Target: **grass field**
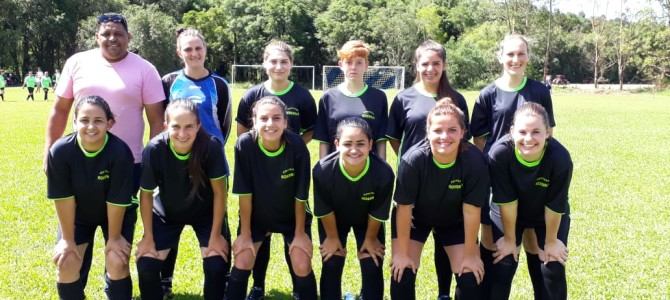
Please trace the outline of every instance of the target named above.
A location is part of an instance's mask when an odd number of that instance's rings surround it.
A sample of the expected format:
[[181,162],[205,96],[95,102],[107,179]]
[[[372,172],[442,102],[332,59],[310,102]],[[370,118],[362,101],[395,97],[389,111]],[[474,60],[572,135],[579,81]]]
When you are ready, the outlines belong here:
[[[602,94],[556,91],[554,102],[557,125],[555,136],[570,150],[574,163],[574,172],[570,194],[572,224],[569,245],[568,282],[570,299],[669,299],[670,295],[670,99],[670,93]],[[0,299],[56,299],[55,268],[50,262],[57,223],[53,204],[46,199],[46,179],[41,169],[44,131],[47,115],[54,102],[24,102],[25,91],[18,88],[7,88],[5,102],[0,102],[0,147],[2,153],[0,191],[0,244],[3,250],[0,255]],[[200,299],[202,279],[201,262],[194,233],[187,229],[182,237],[174,288],[178,299]],[[279,236],[275,236],[267,284],[268,299],[289,299],[290,287]],[[432,257],[433,245],[429,244],[425,248],[417,284],[417,299],[434,299],[437,292]],[[97,235],[94,264],[86,292],[90,299],[105,299],[102,291],[103,261],[102,236]],[[359,268],[352,254],[355,250],[351,241],[343,282],[343,291],[357,292],[360,288]],[[529,299],[533,296],[523,258],[512,291],[512,299]],[[236,229],[237,199],[232,196],[229,200],[229,220],[234,233]],[[134,284],[134,295],[139,295],[134,262],[131,267]],[[317,278],[320,273],[320,260],[316,255],[313,261]],[[465,95],[472,107],[477,93],[468,91]],[[312,160],[316,162],[316,144],[311,142]],[[234,141],[229,141],[226,148],[230,160]],[[135,244],[143,230],[138,222]],[[242,90],[234,90],[234,99],[240,99]],[[396,158],[389,151],[389,162],[394,166]],[[389,275],[386,267],[386,286],[388,290]],[[389,262],[389,250],[384,264]]]

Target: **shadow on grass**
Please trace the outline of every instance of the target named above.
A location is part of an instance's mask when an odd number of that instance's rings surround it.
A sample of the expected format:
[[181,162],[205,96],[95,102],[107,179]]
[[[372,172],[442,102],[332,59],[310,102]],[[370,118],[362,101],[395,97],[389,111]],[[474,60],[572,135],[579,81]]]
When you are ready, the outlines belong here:
[[293,299],[291,293],[277,290],[270,290],[266,292],[265,299],[268,300],[291,300]]
[[[171,299],[176,300],[202,300],[203,298],[200,294],[180,293],[175,293],[173,298]],[[138,296],[132,298],[135,300],[140,300],[142,299]]]

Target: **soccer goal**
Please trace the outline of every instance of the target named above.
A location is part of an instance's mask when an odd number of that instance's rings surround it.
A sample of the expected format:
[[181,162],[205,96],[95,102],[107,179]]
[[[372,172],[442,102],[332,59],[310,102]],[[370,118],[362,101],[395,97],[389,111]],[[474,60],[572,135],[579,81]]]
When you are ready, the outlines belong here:
[[[231,67],[231,84],[233,85],[243,83],[247,83],[254,85],[262,82],[266,80],[267,76],[262,65],[249,65],[233,64]],[[315,67],[306,65],[302,66],[297,66],[293,65],[291,72],[290,79],[304,87],[311,87],[312,90],[315,89]]]
[[[405,74],[405,68],[400,66],[369,66],[367,71],[365,72],[364,77],[365,82],[370,86],[380,89],[395,89],[400,90],[404,88]],[[344,81],[344,75],[339,66],[327,65],[329,66],[323,66],[322,76],[323,80],[323,90],[336,86]]]

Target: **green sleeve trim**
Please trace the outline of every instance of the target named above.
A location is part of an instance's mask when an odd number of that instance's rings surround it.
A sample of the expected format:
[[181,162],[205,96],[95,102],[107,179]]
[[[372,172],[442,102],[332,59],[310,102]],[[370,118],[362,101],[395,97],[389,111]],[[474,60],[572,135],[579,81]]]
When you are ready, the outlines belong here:
[[334,214],[334,211],[332,211],[323,215],[316,215],[314,216],[318,219]]
[[151,189],[143,188],[145,187],[140,187],[140,190],[146,192],[153,192],[155,188],[155,187]]
[[84,149],[84,146],[80,143],[78,139],[77,138],[77,143],[85,156],[85,157],[90,158],[96,157],[96,156],[104,150],[109,138],[109,134],[107,132],[105,135],[105,138],[102,146],[97,150],[93,152],[90,152]]
[[384,137],[378,139],[374,142],[383,142],[388,141],[388,138]]
[[300,199],[296,197],[295,200],[302,203],[306,203],[308,200],[306,199],[302,200],[304,199]]
[[494,204],[501,205],[505,205],[514,203],[518,201],[519,200],[515,199],[509,202],[493,202]]
[[490,135],[490,132],[487,132],[481,135],[475,137],[479,138],[482,138],[487,136]]
[[324,144],[331,144],[328,142],[317,139],[313,138],[313,140],[317,141]]
[[139,198],[136,196],[132,196],[131,199],[131,203],[134,204],[139,204]]
[[257,142],[260,149],[266,156],[271,157],[275,157],[280,155],[284,152],[285,148],[285,144],[283,141],[282,143],[278,150],[277,150],[273,152],[268,150],[264,147],[262,143],[262,139],[259,134],[259,136],[257,140]]
[[57,198],[48,198],[48,200],[56,201],[65,200],[73,199],[74,201],[74,195],[65,197]]
[[558,212],[554,210],[547,206],[544,207],[546,208],[553,213],[563,216],[562,215],[566,214],[564,213]]
[[169,148],[173,154],[177,159],[182,161],[187,160],[190,158],[190,152],[185,154],[180,154],[174,149],[172,141],[169,138],[168,140]]
[[132,205],[133,204],[132,202],[127,204],[122,204],[114,203],[107,201],[106,203],[113,206],[122,207],[128,207]]
[[389,135],[385,135],[388,141],[389,140],[401,140],[398,138],[396,138]]
[[535,167],[539,165],[540,164],[545,153],[546,148],[546,144],[545,143],[545,148],[543,149],[539,159],[538,159],[534,161],[526,161],[521,155],[517,147],[515,145],[514,153],[517,160],[521,164],[526,167]]
[[350,181],[355,182],[359,181],[360,179],[366,175],[369,169],[370,163],[370,157],[368,156],[363,170],[362,171],[358,176],[354,177],[350,176],[347,172],[342,161],[343,160],[338,159],[340,170],[343,175],[346,178]]
[[388,221],[388,217],[386,220],[377,218],[369,214],[369,217],[373,219],[382,223],[386,223],[384,222]]
[[249,196],[253,194],[251,193],[232,193],[233,195],[240,196],[245,196],[249,195]]
[[223,176],[212,178],[209,179],[211,180],[218,180],[225,179],[229,176],[227,175],[223,175]]

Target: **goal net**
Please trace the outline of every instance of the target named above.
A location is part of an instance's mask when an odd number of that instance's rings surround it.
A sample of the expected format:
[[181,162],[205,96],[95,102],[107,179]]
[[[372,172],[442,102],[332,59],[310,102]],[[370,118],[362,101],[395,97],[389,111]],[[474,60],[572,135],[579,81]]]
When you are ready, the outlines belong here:
[[[267,76],[262,65],[243,65],[233,64],[231,68],[231,83],[233,86],[238,85],[254,85],[262,82],[266,80]],[[289,78],[293,81],[306,88],[311,87],[312,91],[315,87],[315,66],[292,66],[291,74]]]
[[[396,89],[400,90],[404,88],[405,68],[400,66],[369,66],[367,71],[365,72],[364,77],[365,82],[370,86],[380,89]],[[344,81],[344,75],[339,66],[327,65],[329,66],[323,66],[322,76],[323,80],[323,90],[336,86]]]

